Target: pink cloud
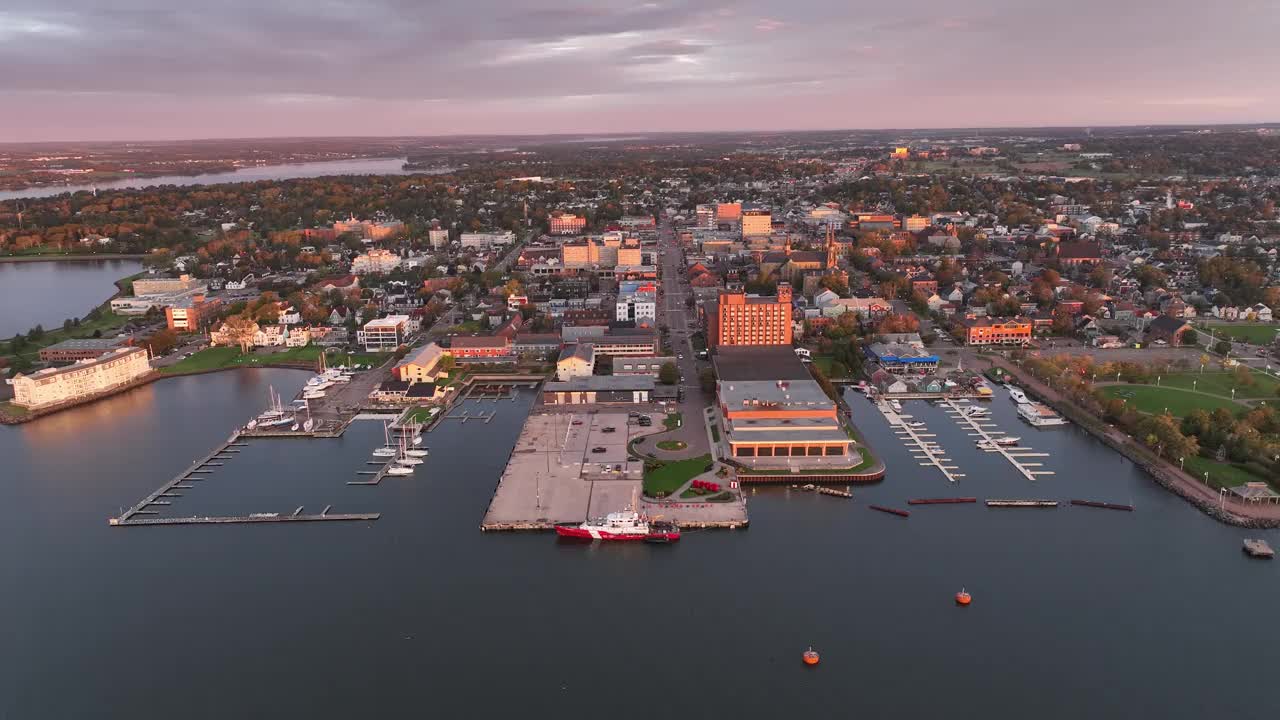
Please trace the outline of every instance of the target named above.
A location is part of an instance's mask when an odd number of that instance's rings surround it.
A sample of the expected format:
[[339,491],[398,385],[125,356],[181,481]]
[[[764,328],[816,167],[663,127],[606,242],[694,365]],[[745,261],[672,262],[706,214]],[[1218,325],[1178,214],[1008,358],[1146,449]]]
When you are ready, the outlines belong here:
[[757,31],[766,32],[773,32],[785,26],[784,22],[776,19],[768,18],[762,18],[756,23],[755,28]]

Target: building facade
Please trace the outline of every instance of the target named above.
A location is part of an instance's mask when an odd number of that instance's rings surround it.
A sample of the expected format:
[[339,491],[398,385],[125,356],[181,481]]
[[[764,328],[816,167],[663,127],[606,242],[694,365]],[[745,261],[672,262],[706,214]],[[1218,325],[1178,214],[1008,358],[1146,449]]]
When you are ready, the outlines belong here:
[[549,219],[549,232],[553,235],[572,235],[581,233],[586,228],[586,218],[568,213],[556,215],[552,215]]
[[386,317],[370,320],[364,327],[357,331],[357,341],[368,352],[392,351],[398,348],[405,340],[410,332],[410,318],[406,315],[390,315]]
[[401,263],[401,259],[399,255],[384,249],[373,249],[366,253],[357,256],[352,263],[352,272],[364,274],[371,273],[387,273],[399,267]]
[[67,367],[42,370],[30,375],[17,375],[13,380],[14,404],[29,409],[40,409],[84,398],[122,386],[150,372],[149,355],[143,347],[118,348],[95,359],[83,360]]
[[763,208],[743,208],[741,212],[741,223],[743,236],[752,236],[767,235],[772,232],[772,224],[771,211]]
[[992,345],[1022,345],[1030,342],[1032,337],[1032,322],[1026,318],[993,318],[983,317],[964,320],[962,324],[965,331],[966,344],[975,346]]
[[721,292],[718,298],[714,333],[709,335],[716,346],[753,345],[792,345],[792,292],[789,283],[778,283],[776,297],[762,297],[736,292]]

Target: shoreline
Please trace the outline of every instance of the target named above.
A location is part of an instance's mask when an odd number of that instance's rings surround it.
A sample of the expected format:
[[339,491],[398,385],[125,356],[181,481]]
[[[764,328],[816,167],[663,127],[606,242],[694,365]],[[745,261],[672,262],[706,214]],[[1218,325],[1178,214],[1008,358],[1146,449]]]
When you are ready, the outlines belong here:
[[[1094,425],[1102,420],[1086,412],[1020,368],[993,358],[986,358],[989,366],[1001,368],[1017,379],[1021,388],[1056,410],[1086,432],[1123,456],[1141,469],[1159,486],[1183,499],[1208,516],[1225,524],[1246,528],[1263,529],[1280,528],[1280,518],[1252,513],[1253,508],[1230,499],[1225,507],[1219,507],[1219,493],[1212,490],[1163,459],[1152,457],[1130,437],[1115,427],[1099,428]],[[1269,508],[1274,512],[1276,506],[1257,506],[1259,510]]]
[[0,256],[0,263],[17,263],[63,261],[100,261],[123,260],[141,260],[146,258],[148,254],[140,253],[98,254],[61,254]]
[[17,426],[61,412],[109,398],[131,390],[143,387],[162,380],[231,371],[265,369],[275,369],[309,371],[313,368],[309,365],[304,365],[285,363],[265,364],[252,367],[233,367],[215,368],[175,373],[164,373],[159,370],[154,369],[145,375],[123,385],[89,396],[53,406],[32,411],[22,416],[12,416],[0,410],[0,425]]

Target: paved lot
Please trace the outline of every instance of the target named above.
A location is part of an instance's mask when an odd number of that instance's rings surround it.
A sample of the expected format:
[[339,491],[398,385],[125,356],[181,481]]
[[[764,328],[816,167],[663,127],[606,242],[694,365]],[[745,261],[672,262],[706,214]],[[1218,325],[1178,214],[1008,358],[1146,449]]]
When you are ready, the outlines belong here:
[[629,426],[627,412],[580,413],[542,413],[529,415],[484,520],[484,527],[498,527],[514,525],[549,526],[559,522],[579,521],[624,509],[630,505],[633,493],[640,492],[643,464],[627,462],[626,444],[636,426]]

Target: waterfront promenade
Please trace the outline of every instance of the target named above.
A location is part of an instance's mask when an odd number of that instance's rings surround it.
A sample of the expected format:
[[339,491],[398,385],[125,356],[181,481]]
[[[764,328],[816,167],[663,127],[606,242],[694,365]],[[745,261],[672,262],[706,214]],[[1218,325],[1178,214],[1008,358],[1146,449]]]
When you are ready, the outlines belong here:
[[1222,494],[1207,485],[1202,481],[1169,462],[1153,456],[1150,451],[1119,429],[1088,413],[1060,393],[1044,384],[1013,362],[995,361],[990,357],[975,355],[971,361],[983,364],[983,368],[995,365],[1004,369],[1017,379],[1019,386],[1046,402],[1083,428],[1146,470],[1159,484],[1187,500],[1213,517],[1227,523],[1255,527],[1280,527],[1280,505],[1243,502]]

